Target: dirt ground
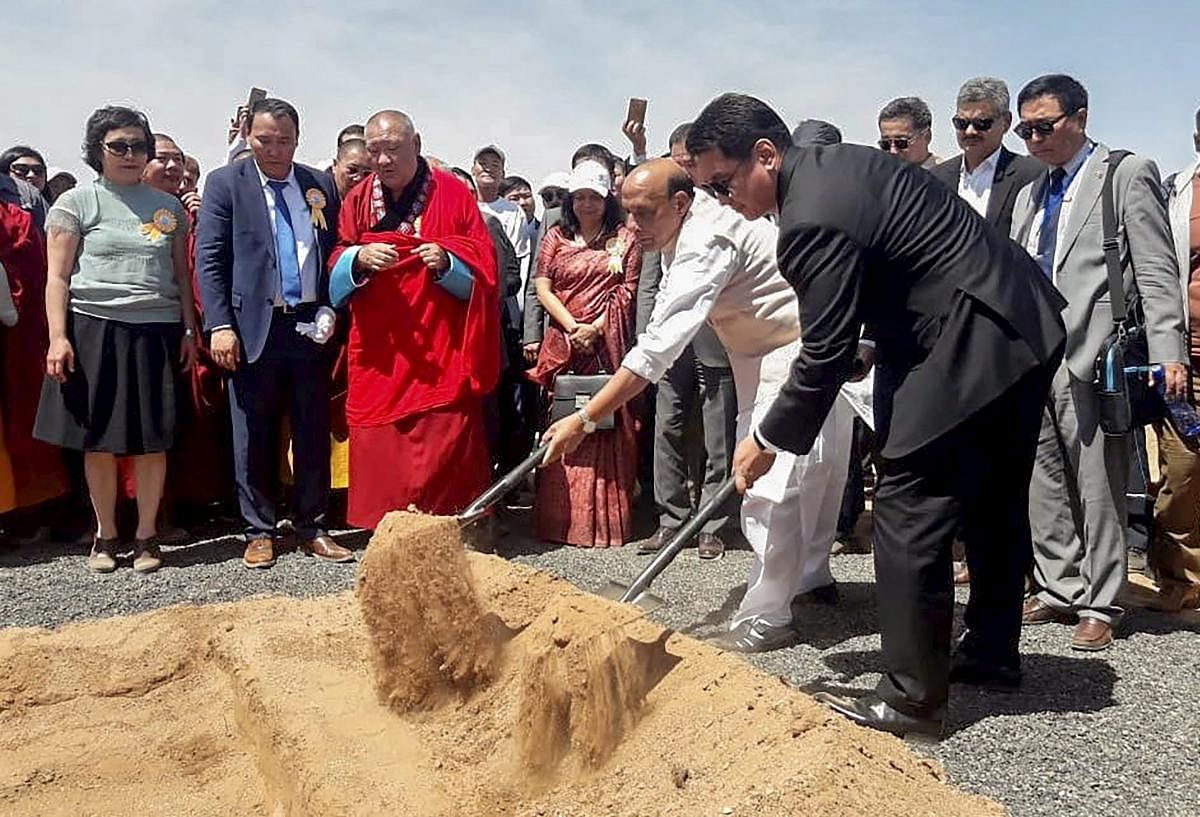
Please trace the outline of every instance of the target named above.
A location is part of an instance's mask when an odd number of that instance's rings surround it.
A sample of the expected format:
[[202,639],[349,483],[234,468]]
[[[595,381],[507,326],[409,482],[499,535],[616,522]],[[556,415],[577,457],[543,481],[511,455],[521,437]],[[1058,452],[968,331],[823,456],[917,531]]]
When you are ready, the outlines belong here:
[[[901,741],[851,725],[748,663],[640,618],[638,610],[602,600],[537,571],[488,556],[462,554],[453,520],[389,517],[364,557],[359,593],[305,600],[270,598],[213,606],[172,608],[138,616],[89,622],[53,631],[0,629],[0,815],[257,815],[299,817],[395,815],[437,816],[746,815],[1003,815],[1002,806],[952,789],[934,762],[916,757]],[[368,635],[390,633],[422,649],[398,651]],[[431,588],[390,574],[437,576]],[[388,595],[409,598],[408,606],[378,607]],[[428,545],[426,561],[411,547],[414,540]]]

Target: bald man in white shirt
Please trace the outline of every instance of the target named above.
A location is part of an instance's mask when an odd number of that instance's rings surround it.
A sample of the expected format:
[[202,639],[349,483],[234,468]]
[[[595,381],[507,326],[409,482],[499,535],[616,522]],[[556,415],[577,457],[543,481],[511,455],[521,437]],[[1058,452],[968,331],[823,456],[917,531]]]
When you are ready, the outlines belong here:
[[[703,191],[695,190],[686,172],[670,159],[658,159],[639,166],[625,181],[622,197],[630,225],[645,250],[662,249],[663,277],[649,324],[612,379],[581,411],[552,425],[545,434],[550,443],[546,463],[572,451],[599,419],[607,416],[661,377],[705,322],[711,325],[728,352],[738,397],[738,439],[746,438],[785,381],[801,344],[797,297],[778,269],[775,250],[778,229],[766,219],[750,222]],[[744,495],[741,526],[755,553],[745,597],[720,645],[740,652],[762,652],[793,645],[798,639],[790,607],[796,595],[823,590],[826,598],[836,598],[828,562],[847,472],[853,413],[846,400],[838,400],[809,455],[780,454],[771,469]]]

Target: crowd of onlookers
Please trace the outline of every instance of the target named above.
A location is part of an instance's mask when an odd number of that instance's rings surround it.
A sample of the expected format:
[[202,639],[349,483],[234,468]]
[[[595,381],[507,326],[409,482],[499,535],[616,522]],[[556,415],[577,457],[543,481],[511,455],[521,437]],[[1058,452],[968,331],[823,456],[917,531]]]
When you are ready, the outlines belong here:
[[[285,101],[268,99],[239,110],[230,126],[228,163],[205,178],[182,144],[130,108],[102,107],[85,123],[84,158],[96,178],[78,180],[23,144],[0,153],[0,534],[13,546],[35,537],[86,538],[91,570],[110,573],[131,552],[133,570],[150,573],[163,563],[162,544],[184,541],[189,527],[223,516],[246,522],[246,567],[273,565],[287,517],[305,553],[341,563],[354,557],[327,534],[333,521],[371,528],[390,507],[452,513],[529,454],[552,412],[559,377],[613,373],[651,317],[662,268],[658,253],[644,251],[626,225],[619,194],[626,175],[648,158],[648,136],[638,119],[623,124],[628,152],[584,143],[558,171],[535,183],[512,172],[504,149],[485,144],[458,168],[440,159],[406,115],[385,111],[339,132],[329,166],[309,169],[292,161],[301,132],[299,112]],[[1200,607],[1200,446],[1165,418],[1127,440],[1097,434],[1093,405],[1073,385],[1091,380],[1090,362],[1074,360],[1069,339],[1067,361],[1052,390],[1030,496],[1035,550],[1025,624],[1073,620],[1080,649],[1108,647],[1129,570],[1149,575],[1150,604],[1169,610]],[[1013,108],[1005,82],[985,77],[965,82],[949,119],[962,153],[944,160],[930,152],[934,115],[916,96],[889,101],[878,114],[878,148],[939,178],[993,226],[1025,247],[1068,299],[1068,336],[1090,337],[1112,323],[1110,312],[1076,306],[1093,293],[1075,287],[1091,270],[1104,271],[1103,203],[1107,148],[1087,135],[1088,93],[1072,78],[1053,75],[1025,86]],[[730,472],[737,404],[729,361],[712,330],[704,330],[649,394],[617,412],[611,426],[530,482],[536,536],[544,541],[603,547],[630,543],[639,504],[657,523],[636,545],[646,553],[659,549]],[[1186,354],[1159,359],[1188,371],[1193,401],[1200,362],[1200,161],[1161,180],[1154,164],[1134,155],[1121,163],[1114,194],[1126,267],[1147,324],[1169,322],[1171,310],[1184,313]],[[856,533],[876,468],[869,423],[858,419],[835,548],[869,547]],[[702,559],[719,558],[735,538],[736,496],[705,527],[695,541]],[[1156,495],[1148,541],[1129,539],[1126,493]],[[806,119],[795,128],[796,144],[829,145],[842,141],[834,124]],[[662,153],[688,168],[686,122],[669,134]],[[1157,286],[1166,277],[1178,280],[1183,302],[1163,303]],[[1015,130],[1029,155],[1010,152],[1002,138]],[[971,558],[959,553],[955,580],[965,583]]]

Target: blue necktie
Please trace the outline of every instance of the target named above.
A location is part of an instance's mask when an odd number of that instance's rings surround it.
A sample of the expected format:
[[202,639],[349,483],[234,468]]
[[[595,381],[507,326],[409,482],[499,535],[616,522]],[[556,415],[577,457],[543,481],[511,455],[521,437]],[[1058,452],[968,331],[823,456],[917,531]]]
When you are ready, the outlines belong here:
[[275,191],[275,216],[277,263],[281,278],[281,292],[284,302],[289,306],[293,307],[300,303],[303,296],[301,275],[295,235],[290,212],[284,196],[284,191],[288,185],[287,181],[268,180],[268,185]]
[[1059,218],[1065,191],[1065,170],[1060,167],[1053,170],[1050,174],[1050,180],[1037,245],[1037,260],[1047,278],[1053,280],[1053,268],[1056,252]]

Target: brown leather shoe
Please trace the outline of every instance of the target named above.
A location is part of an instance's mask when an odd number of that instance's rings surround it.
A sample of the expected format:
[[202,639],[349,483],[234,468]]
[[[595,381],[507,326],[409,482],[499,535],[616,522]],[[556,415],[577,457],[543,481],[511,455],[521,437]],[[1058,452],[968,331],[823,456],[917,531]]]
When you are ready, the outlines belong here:
[[1070,647],[1075,650],[1092,652],[1105,650],[1112,646],[1113,640],[1111,627],[1108,623],[1092,617],[1082,617],[1074,631]]
[[354,562],[353,552],[339,545],[329,535],[323,534],[300,544],[300,551],[306,555],[313,556],[336,563]]
[[699,558],[703,560],[712,560],[721,559],[725,553],[725,544],[718,534],[702,532],[697,536],[697,548]]
[[672,540],[679,529],[661,526],[650,537],[635,542],[636,551],[638,555],[646,555],[656,553]]
[[966,585],[970,583],[970,577],[968,567],[966,561],[953,561],[953,580],[955,585]]
[[1046,604],[1035,596],[1031,596],[1024,603],[1022,614],[1022,624],[1028,626],[1050,623],[1069,623],[1074,620],[1073,616],[1064,611],[1059,610]]
[[250,540],[247,544],[243,557],[243,563],[246,568],[255,569],[263,569],[272,567],[276,562],[273,539],[266,537],[260,537]]

